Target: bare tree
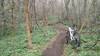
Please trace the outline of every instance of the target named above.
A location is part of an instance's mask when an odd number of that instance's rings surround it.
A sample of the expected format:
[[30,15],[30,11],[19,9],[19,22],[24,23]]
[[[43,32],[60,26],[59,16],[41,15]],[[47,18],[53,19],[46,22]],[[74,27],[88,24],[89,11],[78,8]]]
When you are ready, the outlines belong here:
[[77,19],[76,15],[77,17],[76,13],[76,9],[75,0],[72,0],[72,1],[73,13],[74,20],[73,20],[72,24],[76,24],[77,23]]
[[43,7],[42,5],[43,9],[43,15],[42,19],[43,17],[43,22],[44,26],[47,26],[48,24],[48,20],[47,16],[48,10],[47,12],[48,8],[46,7],[47,3],[47,0],[44,0],[43,3]]
[[17,13],[17,9],[18,3],[17,5],[17,0],[12,0],[12,7],[11,8],[12,14],[11,18],[12,17],[11,21],[13,30],[16,31],[16,25]]
[[85,22],[88,16],[88,13],[86,12],[87,10],[87,0],[84,0],[84,1],[83,5],[84,3],[82,14],[83,15],[81,19],[83,22],[82,21],[80,27],[79,32],[81,32],[83,28],[84,27],[86,22]]
[[27,36],[28,42],[28,48],[31,49],[32,49],[32,30],[30,22],[31,22],[30,19],[29,13],[30,15],[29,10],[29,0],[24,0],[24,14],[26,27]]
[[67,13],[67,18],[69,15],[69,10],[68,5],[69,7],[70,0],[64,0],[65,4],[65,6]]
[[4,0],[1,0],[1,4],[2,12],[2,18],[4,18]]
[[92,9],[91,7],[92,11],[92,15],[94,20],[94,23],[96,23],[96,10],[97,0],[93,0],[92,3]]
[[1,0],[0,4],[1,2],[1,10],[3,11],[0,11],[2,16],[1,17],[0,21],[1,23],[0,22],[1,30],[2,34],[0,35],[5,35],[3,33],[5,21],[4,18],[4,13],[5,15],[4,10],[4,0]]

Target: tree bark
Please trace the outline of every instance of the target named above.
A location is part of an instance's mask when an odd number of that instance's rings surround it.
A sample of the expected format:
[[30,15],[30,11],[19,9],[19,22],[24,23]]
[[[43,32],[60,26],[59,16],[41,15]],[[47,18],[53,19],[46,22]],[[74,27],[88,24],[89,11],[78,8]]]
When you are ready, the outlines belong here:
[[12,27],[13,31],[16,31],[16,25],[17,13],[17,5],[16,0],[12,0],[12,9],[11,7],[12,13],[12,17],[11,15],[12,19],[11,18]]
[[26,27],[25,25],[27,34],[28,45],[28,48],[31,49],[32,49],[33,45],[32,47],[32,30],[30,22],[29,9],[29,0],[24,0],[24,13],[25,21]]
[[0,25],[2,30],[1,31],[2,33],[0,34],[2,35],[6,34],[2,32],[4,32],[3,30],[5,29],[5,23],[4,14],[5,16],[4,9],[4,0],[1,0],[0,4],[1,3],[2,12],[1,15],[2,15],[0,20],[0,24],[2,25]]
[[67,13],[67,18],[69,15],[69,10],[68,6],[70,2],[70,0],[64,0],[65,6]]

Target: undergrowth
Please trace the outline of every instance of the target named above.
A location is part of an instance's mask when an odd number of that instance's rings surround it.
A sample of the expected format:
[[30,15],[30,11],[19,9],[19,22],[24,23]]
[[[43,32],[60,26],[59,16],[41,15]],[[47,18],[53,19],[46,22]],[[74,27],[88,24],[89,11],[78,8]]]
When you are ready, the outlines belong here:
[[[15,36],[6,36],[1,38],[3,39],[0,39],[0,56],[41,56],[42,50],[44,47],[48,42],[55,34],[55,30],[50,26],[46,27],[42,27],[34,26],[33,29],[33,35],[32,42],[33,40],[32,44],[33,42],[33,48],[32,50],[28,50],[26,46],[27,46],[27,39],[25,30],[23,24],[20,24],[18,28]],[[94,43],[97,38],[98,35],[89,35],[85,34],[83,35],[82,33],[81,38],[81,39],[87,41],[86,43],[82,42],[81,45],[81,46],[78,51],[76,55],[77,56],[100,56],[100,43],[98,42],[99,43],[95,46],[91,48],[87,48],[90,47],[94,44]],[[65,51],[64,55],[67,56],[75,56],[75,52],[74,51],[71,47],[70,44],[65,47]]]

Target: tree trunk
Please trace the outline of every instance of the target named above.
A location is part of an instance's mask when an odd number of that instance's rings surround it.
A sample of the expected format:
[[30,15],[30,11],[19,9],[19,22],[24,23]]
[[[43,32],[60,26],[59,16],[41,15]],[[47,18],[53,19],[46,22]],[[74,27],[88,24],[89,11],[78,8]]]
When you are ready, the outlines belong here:
[[12,0],[12,9],[11,7],[12,13],[12,20],[11,18],[12,27],[13,31],[16,31],[16,23],[17,13],[17,9],[16,0]]
[[29,9],[29,0],[24,0],[24,11],[25,21],[26,27],[25,25],[27,34],[28,45],[28,48],[31,49],[32,49],[32,30],[30,22]]
[[64,0],[65,6],[67,13],[67,18],[69,15],[69,10],[68,6],[70,2],[70,0]]
[[43,24],[44,26],[48,26],[48,20],[47,15],[47,11],[46,4],[47,6],[47,1],[43,1],[43,7],[42,5],[43,11]]

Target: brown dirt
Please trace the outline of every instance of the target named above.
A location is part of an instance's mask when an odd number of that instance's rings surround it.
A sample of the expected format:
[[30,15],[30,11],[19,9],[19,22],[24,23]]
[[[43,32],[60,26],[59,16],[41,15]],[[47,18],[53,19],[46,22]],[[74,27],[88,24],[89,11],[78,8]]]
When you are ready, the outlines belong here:
[[47,46],[43,51],[42,56],[62,56],[62,55],[64,51],[64,45],[66,42],[66,35],[67,37],[66,31],[62,31],[62,30],[54,37],[55,38],[51,40]]

